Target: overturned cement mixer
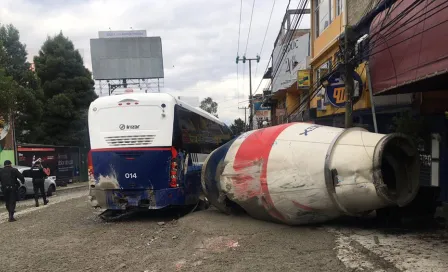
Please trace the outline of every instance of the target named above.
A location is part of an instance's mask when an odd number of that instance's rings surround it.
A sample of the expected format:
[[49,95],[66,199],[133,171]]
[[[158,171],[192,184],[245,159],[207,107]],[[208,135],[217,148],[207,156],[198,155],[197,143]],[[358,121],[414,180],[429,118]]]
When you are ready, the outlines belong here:
[[414,199],[419,187],[419,156],[411,140],[401,134],[375,134],[361,128],[344,129],[303,123],[288,123],[245,133],[212,152],[204,163],[202,173],[202,185],[204,192],[210,203],[222,212],[228,213],[241,208],[250,215],[258,219],[295,225],[324,222],[346,214],[355,216],[378,209],[390,206],[405,206]]

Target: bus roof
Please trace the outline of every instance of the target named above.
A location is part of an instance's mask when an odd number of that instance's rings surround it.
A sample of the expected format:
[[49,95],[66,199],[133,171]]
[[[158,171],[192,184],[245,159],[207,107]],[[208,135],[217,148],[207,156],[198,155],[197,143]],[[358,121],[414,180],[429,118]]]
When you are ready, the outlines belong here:
[[100,97],[91,103],[91,106],[100,107],[109,105],[113,104],[114,105],[120,101],[124,99],[136,99],[140,101],[149,101],[154,100],[165,101],[169,102],[174,103],[192,112],[193,112],[221,125],[225,125],[226,124],[214,116],[203,110],[199,108],[194,107],[183,101],[179,100],[171,94],[165,93],[132,93],[130,94],[125,94],[110,96],[106,96]]

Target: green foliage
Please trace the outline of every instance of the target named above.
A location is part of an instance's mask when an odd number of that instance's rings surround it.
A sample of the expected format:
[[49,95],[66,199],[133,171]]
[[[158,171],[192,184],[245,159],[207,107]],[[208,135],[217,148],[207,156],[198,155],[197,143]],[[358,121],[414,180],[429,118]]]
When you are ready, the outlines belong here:
[[89,147],[87,124],[87,112],[90,104],[97,96],[94,91],[94,82],[91,74],[85,67],[81,56],[69,39],[61,33],[53,37],[49,37],[43,45],[38,56],[34,57],[35,68],[43,89],[43,94],[46,100],[45,111],[43,116],[42,125],[47,136],[43,137],[42,141],[48,144],[73,145],[84,147]]
[[34,73],[30,70],[30,63],[27,62],[27,57],[26,46],[20,42],[20,38],[19,31],[12,25],[2,25],[0,28],[0,69],[2,69],[3,76],[0,80],[3,84],[1,107],[0,111],[4,112],[9,111],[14,113],[16,132],[17,130],[17,142],[35,142],[41,130],[39,126],[43,110],[43,105],[42,101],[43,97],[42,92],[39,88],[38,80]]
[[11,77],[7,76],[4,70],[0,68],[0,118],[2,119],[0,123],[2,127],[9,117],[11,113],[15,110],[15,107],[17,99],[17,95],[19,86]]
[[218,109],[218,105],[216,102],[215,103],[211,97],[206,97],[208,98],[203,99],[200,104],[200,108],[217,117],[218,117],[217,111]]
[[245,131],[246,125],[244,121],[240,118],[236,119],[235,119],[233,124],[231,124],[229,128],[231,129],[234,135],[239,135]]

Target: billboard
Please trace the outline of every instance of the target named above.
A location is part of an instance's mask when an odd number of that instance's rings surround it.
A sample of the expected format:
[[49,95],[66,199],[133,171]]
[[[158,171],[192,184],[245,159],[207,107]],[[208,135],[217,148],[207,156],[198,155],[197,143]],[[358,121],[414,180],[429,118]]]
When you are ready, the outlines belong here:
[[120,38],[139,37],[146,37],[147,35],[146,30],[125,30],[121,31],[99,31],[98,33],[98,37],[101,38]]
[[307,68],[307,57],[309,54],[309,47],[310,37],[309,33],[306,33],[301,36],[293,40],[288,44],[280,44],[275,47],[272,55],[274,64],[273,67],[273,75],[272,92],[274,93],[279,90],[288,88],[295,83],[296,83],[298,70],[302,70]]
[[133,79],[147,79],[164,78],[162,47],[161,37],[130,37],[126,38],[108,38],[90,39],[93,76],[95,80]]

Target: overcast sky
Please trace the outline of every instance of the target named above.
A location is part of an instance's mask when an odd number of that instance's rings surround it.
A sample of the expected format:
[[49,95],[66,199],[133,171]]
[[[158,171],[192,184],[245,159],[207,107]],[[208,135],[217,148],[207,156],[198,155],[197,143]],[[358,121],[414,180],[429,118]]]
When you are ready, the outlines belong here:
[[[72,40],[84,59],[85,66],[91,70],[89,39],[98,37],[98,30],[109,30],[146,29],[148,36],[160,36],[162,40],[165,75],[163,92],[168,92],[177,95],[205,97],[210,96],[219,104],[218,111],[219,117],[228,124],[238,117],[244,118],[244,110],[238,110],[238,106],[246,106],[249,93],[248,64],[238,64],[239,74],[237,78],[237,66],[235,59],[237,54],[240,5],[240,0],[126,0],[0,0],[0,23],[5,24],[12,23],[19,29],[22,42],[26,44],[31,62],[48,35],[53,36],[61,31]],[[254,57],[261,52],[261,62],[253,67],[253,86],[254,92],[260,82],[261,77],[266,67],[289,0],[276,0],[263,51],[260,52],[270,13],[274,0],[255,0],[252,25],[246,53],[247,57]],[[243,0],[243,10],[240,40],[240,56],[244,55],[247,40],[253,0]],[[289,8],[296,8],[299,0],[292,0]],[[309,22],[305,21],[301,24],[302,28],[309,27]]]

